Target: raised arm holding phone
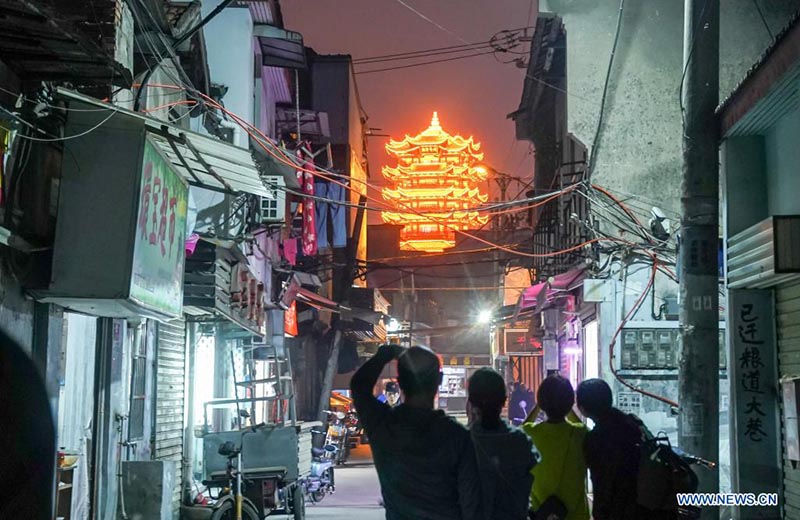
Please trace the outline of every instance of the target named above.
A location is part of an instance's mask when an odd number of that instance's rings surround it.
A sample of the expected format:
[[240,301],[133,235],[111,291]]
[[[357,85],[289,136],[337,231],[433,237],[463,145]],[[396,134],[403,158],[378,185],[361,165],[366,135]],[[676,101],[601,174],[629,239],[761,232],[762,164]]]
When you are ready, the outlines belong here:
[[[434,401],[442,378],[439,359],[431,350],[421,347],[403,348],[396,345],[384,345],[353,376],[351,386],[354,402],[369,437],[375,464],[381,485],[387,520],[470,520],[482,518],[481,486],[477,468],[475,451],[468,430],[440,410],[434,410]],[[403,396],[403,403],[394,408],[378,400],[372,392],[385,366],[396,360],[398,364],[398,380]]]

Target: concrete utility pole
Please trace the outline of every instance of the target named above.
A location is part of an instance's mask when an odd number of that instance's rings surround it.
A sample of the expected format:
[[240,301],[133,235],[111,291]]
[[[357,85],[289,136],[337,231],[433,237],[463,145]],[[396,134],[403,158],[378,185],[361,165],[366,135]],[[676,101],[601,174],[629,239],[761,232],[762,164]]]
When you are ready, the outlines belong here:
[[[719,95],[719,0],[685,0],[685,27],[684,50],[685,75],[682,94],[684,111],[682,202],[682,221],[680,251],[680,270],[681,318],[683,349],[679,375],[679,394],[680,412],[678,424],[679,446],[685,451],[713,461],[719,461],[719,360],[718,337],[719,307],[718,284],[719,180],[717,121],[714,114]],[[719,471],[698,471],[701,492],[716,492],[719,488]],[[717,511],[705,507],[702,518],[717,518]]]
[[[338,294],[334,294],[334,300],[339,303],[348,305],[356,272],[358,247],[361,235],[360,231],[363,226],[366,203],[366,195],[360,195],[353,228],[353,235],[349,242],[347,254],[347,263],[341,276]],[[344,337],[339,323],[340,319],[337,315],[333,316],[332,325],[335,329],[334,336],[322,382],[322,387],[317,409],[317,420],[325,422],[327,418],[325,412],[329,407],[329,403],[333,388],[334,379],[337,372],[339,355]]]

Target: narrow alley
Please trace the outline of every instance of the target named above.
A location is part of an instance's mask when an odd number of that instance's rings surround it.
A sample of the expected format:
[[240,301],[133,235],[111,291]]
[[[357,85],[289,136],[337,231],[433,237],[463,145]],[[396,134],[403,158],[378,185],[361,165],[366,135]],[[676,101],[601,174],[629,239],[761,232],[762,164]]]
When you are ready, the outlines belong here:
[[320,504],[306,504],[306,515],[309,520],[325,519],[330,520],[383,520],[385,516],[385,509],[379,504],[380,498],[380,488],[368,445],[362,445],[352,451],[348,462],[344,465],[336,468],[336,493],[326,497]]

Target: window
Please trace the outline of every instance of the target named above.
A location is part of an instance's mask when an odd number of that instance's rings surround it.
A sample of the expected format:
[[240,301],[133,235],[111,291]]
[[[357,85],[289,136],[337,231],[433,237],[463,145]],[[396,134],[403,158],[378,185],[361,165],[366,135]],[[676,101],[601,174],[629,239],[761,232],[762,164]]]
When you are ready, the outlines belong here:
[[144,435],[145,400],[146,396],[147,350],[146,334],[133,334],[133,350],[131,384],[131,401],[128,428],[129,426],[128,436],[130,440],[142,440]]

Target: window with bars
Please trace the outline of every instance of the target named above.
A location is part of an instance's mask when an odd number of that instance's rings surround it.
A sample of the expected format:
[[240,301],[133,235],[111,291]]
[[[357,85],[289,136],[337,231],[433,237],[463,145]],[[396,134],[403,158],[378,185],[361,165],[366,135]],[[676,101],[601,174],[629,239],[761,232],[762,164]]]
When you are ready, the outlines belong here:
[[131,385],[131,399],[129,419],[129,427],[128,436],[130,441],[143,439],[144,435],[144,431],[147,362],[146,337],[145,333],[140,335],[134,335],[133,356],[132,362]]

